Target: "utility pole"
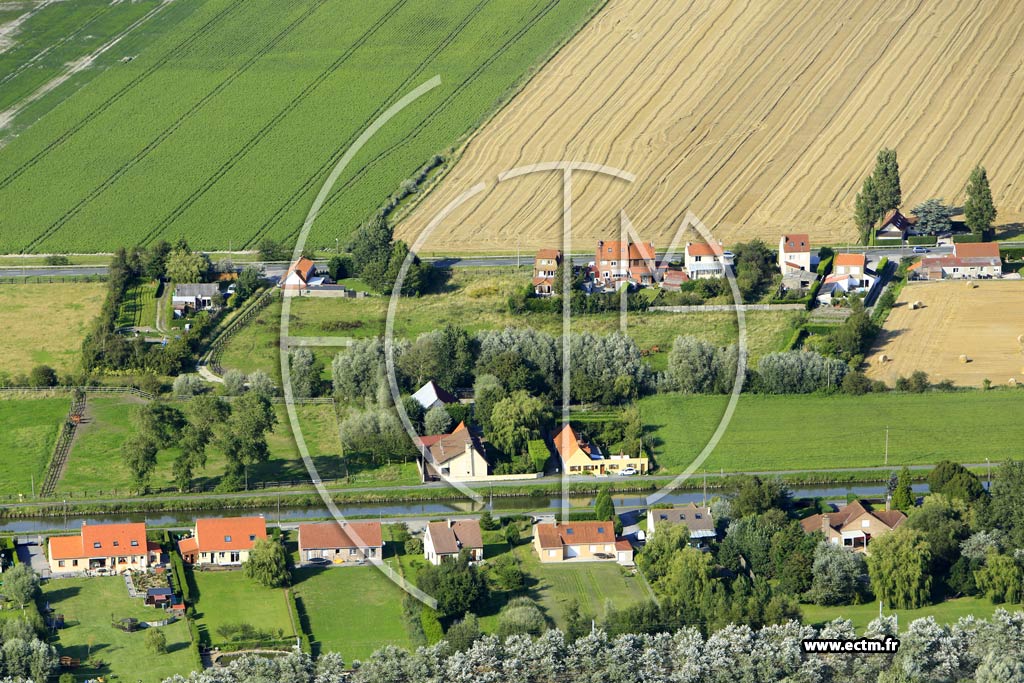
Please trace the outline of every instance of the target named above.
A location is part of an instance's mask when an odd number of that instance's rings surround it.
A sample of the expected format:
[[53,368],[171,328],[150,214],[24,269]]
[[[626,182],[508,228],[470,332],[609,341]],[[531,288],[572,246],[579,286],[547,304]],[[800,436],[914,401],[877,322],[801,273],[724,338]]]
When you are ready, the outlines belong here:
[[987,468],[988,476],[988,490],[991,491],[991,464],[990,460],[987,456],[986,459]]
[[703,497],[702,506],[707,506],[707,475],[705,469],[703,480]]
[[34,500],[35,496],[34,477],[32,473],[31,478],[31,483],[32,497]]

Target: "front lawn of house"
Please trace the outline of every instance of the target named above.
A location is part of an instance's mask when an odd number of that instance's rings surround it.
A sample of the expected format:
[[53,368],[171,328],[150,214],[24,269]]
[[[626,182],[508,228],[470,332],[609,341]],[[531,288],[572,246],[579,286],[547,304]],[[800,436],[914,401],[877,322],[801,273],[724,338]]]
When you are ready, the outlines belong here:
[[[111,625],[111,621],[129,617],[147,621],[160,621],[167,615],[163,610],[143,605],[143,599],[129,598],[123,577],[118,576],[77,579],[53,579],[43,585],[42,603],[48,603],[56,613],[64,615],[65,627],[57,631],[56,645],[59,655],[81,660],[83,666],[76,671],[80,679],[115,676],[124,681],[158,682],[175,674],[186,674],[195,668],[187,626],[184,619],[161,628],[167,640],[167,653],[157,655],[145,647],[145,628],[128,634]],[[103,662],[97,669],[86,665],[92,657]]]

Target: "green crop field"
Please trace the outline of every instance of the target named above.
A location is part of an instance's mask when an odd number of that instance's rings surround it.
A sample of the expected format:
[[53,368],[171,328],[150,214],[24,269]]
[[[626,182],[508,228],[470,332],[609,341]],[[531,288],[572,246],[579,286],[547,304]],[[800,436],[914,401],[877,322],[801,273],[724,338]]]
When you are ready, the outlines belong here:
[[[68,656],[81,661],[84,667],[77,672],[83,680],[101,676],[105,679],[117,678],[124,681],[141,681],[155,683],[176,674],[186,674],[194,668],[194,660],[189,648],[189,637],[186,623],[180,620],[161,628],[167,640],[167,653],[157,655],[145,647],[145,630],[127,634],[111,625],[111,620],[132,617],[141,620],[157,620],[165,618],[163,611],[153,607],[144,606],[142,598],[132,599],[128,595],[124,580],[118,576],[51,580],[42,585],[42,599],[65,618],[65,627],[57,631],[53,643],[61,656]],[[97,669],[86,664],[92,657],[103,663]]]
[[309,244],[332,244],[369,216],[435,154],[447,154],[522,84],[530,72],[575,32],[602,4],[601,0],[482,0],[360,2],[356,0],[176,0],[145,30],[133,33],[106,54],[108,67],[0,150],[0,252],[109,251],[118,246],[186,236],[198,248],[238,248],[257,243],[264,236],[293,240],[321,184],[347,148],[374,119],[417,86],[439,74],[443,83],[399,114],[369,141],[338,181],[322,212]]
[[36,491],[42,486],[57,435],[70,407],[70,400],[66,398],[31,398],[23,399],[5,398],[0,401],[0,452],[3,458],[3,476],[0,480],[0,494],[13,497],[23,494],[26,499],[32,495],[33,477]]
[[[1024,408],[1024,391],[1004,390],[917,394],[891,393],[857,396],[839,395],[829,396],[807,395],[777,396],[743,394],[727,431],[701,469],[733,471],[799,470],[883,466],[885,454],[885,431],[889,428],[889,466],[928,464],[948,459],[964,463],[984,463],[987,457],[994,462],[1019,455],[1024,426],[1011,418]],[[727,397],[663,394],[642,399],[639,403],[643,421],[655,440],[654,457],[667,474],[682,471],[704,447],[719,424],[727,403]]]
[[403,591],[375,567],[343,567],[317,568],[303,567],[294,571],[295,584],[293,589],[308,618],[315,652],[341,652],[347,664],[356,659],[365,660],[376,650],[386,645],[410,648],[410,642],[402,618]]
[[[87,403],[86,421],[78,430],[63,478],[58,484],[57,491],[81,496],[116,490],[126,492],[132,485],[131,475],[120,454],[121,445],[132,432],[132,407],[139,404],[137,399],[90,397]],[[321,477],[327,479],[340,476],[344,471],[340,460],[341,447],[333,405],[311,404],[296,406],[307,445]],[[267,439],[271,454],[269,462],[249,466],[249,480],[252,485],[262,481],[284,481],[309,482],[309,476],[301,459],[283,406],[275,406],[278,422],[274,431]],[[206,467],[196,473],[194,484],[198,486],[216,486],[224,470],[226,462],[223,454],[215,444],[208,448]],[[173,486],[172,464],[178,452],[175,447],[158,452],[158,463],[151,479],[153,489]]]
[[[67,69],[68,64],[82,58],[141,21],[133,30],[145,25],[144,17],[162,4],[157,0],[138,0],[131,2],[111,2],[107,0],[76,0],[72,2],[38,3],[18,3],[16,10],[7,10],[0,17],[0,25],[9,21],[19,21],[18,28],[10,37],[12,44],[0,54],[0,112],[13,107]],[[79,74],[75,84],[78,88],[101,70],[87,69]],[[60,99],[63,93],[54,93],[54,99]],[[22,122],[16,118],[15,123],[21,126]]]

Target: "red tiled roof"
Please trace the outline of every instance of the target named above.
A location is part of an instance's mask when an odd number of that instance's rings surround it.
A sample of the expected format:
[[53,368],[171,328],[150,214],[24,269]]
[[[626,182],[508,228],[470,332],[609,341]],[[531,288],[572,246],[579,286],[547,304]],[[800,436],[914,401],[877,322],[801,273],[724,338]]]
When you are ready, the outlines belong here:
[[681,283],[689,281],[689,276],[685,271],[672,269],[667,271],[664,277],[664,282],[671,284]]
[[195,537],[190,537],[179,540],[178,545],[179,550],[183,555],[192,554],[198,552],[198,543]]
[[632,545],[628,540],[624,539],[616,540],[616,551],[628,551],[632,550]]
[[196,520],[195,536],[199,552],[243,550],[251,549],[256,540],[267,538],[265,520],[261,517],[235,517],[233,518],[205,518]]
[[483,545],[481,529],[477,520],[458,520],[450,522],[429,522],[428,529],[435,552],[439,554],[458,554],[462,548],[477,549],[482,549]]
[[540,249],[536,254],[535,261],[544,260],[550,260],[561,261],[562,255],[560,250],[556,249]]
[[857,266],[864,267],[866,262],[866,258],[864,254],[848,253],[840,253],[835,256],[834,266]]
[[483,455],[483,447],[474,436],[464,422],[460,422],[450,434],[432,435],[419,437],[420,445],[427,448],[434,463],[441,464],[461,455],[466,452],[467,446],[471,446]]
[[564,462],[578,449],[589,455],[591,454],[591,450],[588,444],[582,443],[575,431],[570,424],[566,424],[553,439],[556,452],[559,454],[560,459]]
[[77,536],[54,537],[50,538],[51,559],[71,559],[124,554],[145,554],[148,548],[146,537],[146,528],[144,523],[128,523],[124,524],[115,524],[83,525],[81,534]]
[[653,261],[655,258],[655,252],[653,244],[649,242],[645,243],[641,242],[642,243],[634,243],[629,245],[629,256],[630,260],[635,260],[648,259]]
[[311,549],[383,547],[381,523],[377,522],[327,522],[323,523],[299,524],[298,536],[300,550]]
[[559,548],[565,545],[574,545],[596,543],[615,543],[614,523],[610,521],[583,521],[579,522],[544,524],[536,524],[533,531],[538,535],[541,548]]
[[990,242],[986,243],[962,243],[954,244],[954,252],[957,258],[1000,258],[999,245],[995,242]]
[[793,234],[789,235],[784,235],[782,248],[785,253],[806,253],[810,252],[810,243],[808,234]]
[[687,243],[686,250],[688,255],[693,256],[712,256],[721,255],[722,251],[720,245],[713,246],[705,243]]
[[624,260],[628,255],[628,243],[620,241],[599,241],[596,253],[596,263],[598,264],[603,260]]

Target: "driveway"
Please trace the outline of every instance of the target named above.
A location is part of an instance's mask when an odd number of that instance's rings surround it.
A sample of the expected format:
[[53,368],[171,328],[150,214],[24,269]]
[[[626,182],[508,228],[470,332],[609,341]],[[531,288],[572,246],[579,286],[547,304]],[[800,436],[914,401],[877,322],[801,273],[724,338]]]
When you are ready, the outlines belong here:
[[45,556],[41,537],[20,537],[16,539],[16,550],[19,562],[30,565],[41,578],[49,578],[51,574],[49,566]]

